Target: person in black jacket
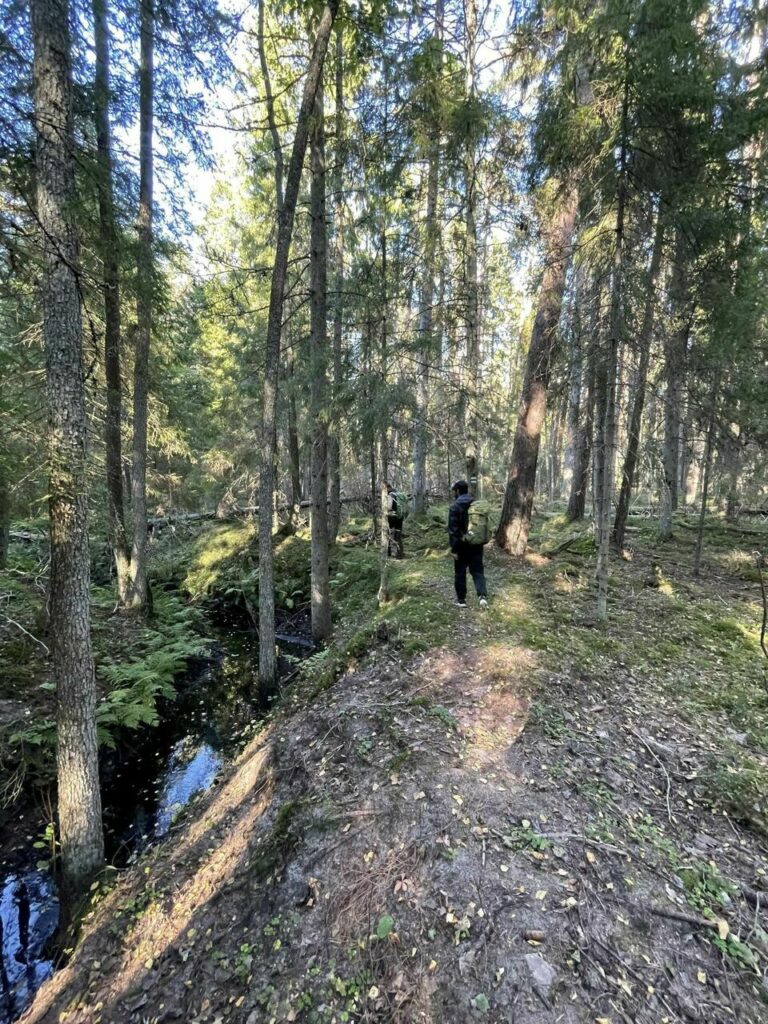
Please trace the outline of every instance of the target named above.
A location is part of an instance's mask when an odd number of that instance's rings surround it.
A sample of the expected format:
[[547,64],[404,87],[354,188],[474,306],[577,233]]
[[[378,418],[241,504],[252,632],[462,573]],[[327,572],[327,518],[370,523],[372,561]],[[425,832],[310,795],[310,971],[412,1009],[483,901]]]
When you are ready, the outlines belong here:
[[450,506],[448,520],[448,529],[450,549],[454,559],[454,581],[457,603],[460,608],[466,607],[466,595],[467,591],[466,572],[470,571],[481,608],[487,607],[487,591],[484,570],[482,545],[471,545],[463,540],[469,526],[469,509],[475,498],[468,493],[469,489],[466,480],[458,480],[452,487],[454,501]]
[[403,529],[404,521],[402,511],[398,506],[397,493],[391,484],[387,483],[387,517],[389,537],[388,544],[388,556],[392,556],[394,549],[394,557],[401,560],[404,556]]

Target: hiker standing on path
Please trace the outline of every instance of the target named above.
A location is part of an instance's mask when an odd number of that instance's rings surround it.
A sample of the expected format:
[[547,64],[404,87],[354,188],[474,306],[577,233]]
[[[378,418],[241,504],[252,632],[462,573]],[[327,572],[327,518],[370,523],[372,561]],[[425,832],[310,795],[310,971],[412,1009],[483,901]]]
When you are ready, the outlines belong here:
[[387,505],[387,519],[389,531],[388,553],[390,557],[394,551],[394,557],[401,560],[404,556],[403,535],[403,522],[408,513],[408,499],[405,494],[395,491],[391,484],[387,483],[388,500]]
[[455,499],[449,509],[448,528],[450,549],[454,559],[454,581],[457,603],[460,608],[466,607],[467,582],[466,577],[467,569],[471,574],[481,608],[487,607],[487,592],[483,561],[483,546],[490,538],[487,502],[477,501],[469,492],[468,482],[460,480],[453,484],[452,491]]

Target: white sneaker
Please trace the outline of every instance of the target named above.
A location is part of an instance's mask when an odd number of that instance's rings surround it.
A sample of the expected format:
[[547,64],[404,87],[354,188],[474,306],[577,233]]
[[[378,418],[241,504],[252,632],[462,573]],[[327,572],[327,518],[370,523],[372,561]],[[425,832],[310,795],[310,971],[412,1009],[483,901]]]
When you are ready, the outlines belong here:
[[466,602],[460,601],[458,599],[455,603],[457,607],[464,609],[467,607]]
[[482,596],[479,600],[479,604],[480,608],[487,608],[488,604],[487,598],[483,597]]

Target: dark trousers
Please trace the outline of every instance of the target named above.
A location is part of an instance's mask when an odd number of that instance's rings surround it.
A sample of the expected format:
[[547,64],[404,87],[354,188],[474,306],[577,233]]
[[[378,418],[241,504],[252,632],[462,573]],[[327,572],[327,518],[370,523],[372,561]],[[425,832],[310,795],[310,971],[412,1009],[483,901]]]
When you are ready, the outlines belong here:
[[403,525],[403,519],[396,516],[389,515],[387,518],[388,526],[388,556],[394,554],[394,558],[401,559],[404,557],[403,541],[403,535],[402,531]]
[[486,597],[487,593],[483,561],[483,547],[479,545],[471,545],[463,543],[458,546],[454,562],[455,572],[455,591],[458,600],[463,602],[466,598],[467,588],[466,574],[468,569],[472,577],[476,592],[478,597]]

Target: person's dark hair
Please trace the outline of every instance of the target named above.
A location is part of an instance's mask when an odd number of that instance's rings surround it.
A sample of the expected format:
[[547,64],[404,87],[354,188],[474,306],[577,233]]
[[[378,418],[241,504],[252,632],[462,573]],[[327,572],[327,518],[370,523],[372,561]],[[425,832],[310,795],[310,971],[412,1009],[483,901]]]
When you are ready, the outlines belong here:
[[452,487],[452,491],[460,495],[467,494],[469,490],[469,486],[466,480],[459,480],[454,483]]

